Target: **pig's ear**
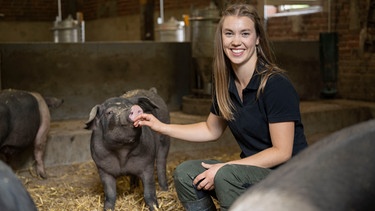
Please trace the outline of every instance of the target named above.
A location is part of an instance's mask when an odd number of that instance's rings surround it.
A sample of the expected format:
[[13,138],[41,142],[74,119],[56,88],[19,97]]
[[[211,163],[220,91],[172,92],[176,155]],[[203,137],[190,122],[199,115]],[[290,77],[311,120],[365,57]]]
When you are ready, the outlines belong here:
[[143,109],[144,113],[153,113],[153,111],[157,108],[159,107],[152,101],[148,98],[144,97],[140,97],[142,98],[139,98],[137,104]]
[[93,107],[89,115],[89,119],[87,120],[85,124],[86,124],[85,130],[86,129],[87,129],[91,130],[95,128],[96,127],[96,123],[95,118],[96,117],[99,110],[100,105],[97,105]]

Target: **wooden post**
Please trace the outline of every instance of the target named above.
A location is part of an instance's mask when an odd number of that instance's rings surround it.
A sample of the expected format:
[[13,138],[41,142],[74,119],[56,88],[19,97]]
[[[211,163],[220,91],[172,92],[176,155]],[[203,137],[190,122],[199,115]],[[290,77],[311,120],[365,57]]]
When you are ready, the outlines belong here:
[[140,0],[140,24],[141,40],[154,40],[154,0]]

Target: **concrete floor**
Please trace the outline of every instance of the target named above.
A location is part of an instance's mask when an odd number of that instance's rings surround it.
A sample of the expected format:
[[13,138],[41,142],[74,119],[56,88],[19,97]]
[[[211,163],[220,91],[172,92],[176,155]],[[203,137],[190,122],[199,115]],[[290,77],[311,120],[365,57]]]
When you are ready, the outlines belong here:
[[[307,101],[301,102],[301,112],[307,138],[310,145],[333,132],[354,124],[370,119],[375,118],[375,103],[341,100],[322,100],[318,101]],[[91,158],[89,146],[91,131],[84,129],[85,121],[83,118],[78,120],[54,121],[52,123],[45,155],[45,166],[67,165],[82,162],[91,161]],[[201,143],[190,143],[172,138],[170,150],[169,159],[173,159],[175,155],[191,158],[202,158],[214,154],[225,153],[240,153],[239,149],[228,128],[223,136],[217,142]],[[171,122],[185,124],[205,120],[206,115],[190,115],[179,111],[171,112]],[[29,168],[32,163],[32,156],[30,156],[17,167],[20,169]]]

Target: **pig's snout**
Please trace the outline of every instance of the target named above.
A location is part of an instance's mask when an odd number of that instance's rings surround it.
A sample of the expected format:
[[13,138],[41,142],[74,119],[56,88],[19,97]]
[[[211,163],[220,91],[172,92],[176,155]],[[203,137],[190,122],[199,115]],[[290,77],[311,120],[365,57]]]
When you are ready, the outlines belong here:
[[143,111],[141,107],[137,105],[133,105],[131,108],[131,110],[129,115],[130,121],[131,119],[134,123],[135,118],[139,115],[143,113]]

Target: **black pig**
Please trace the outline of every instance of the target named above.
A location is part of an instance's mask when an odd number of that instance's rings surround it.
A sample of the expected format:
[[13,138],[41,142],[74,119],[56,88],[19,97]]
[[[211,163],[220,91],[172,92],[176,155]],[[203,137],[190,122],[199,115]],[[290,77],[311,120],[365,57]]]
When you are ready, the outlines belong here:
[[147,127],[133,127],[133,119],[139,114],[145,112],[152,113],[161,121],[169,124],[170,118],[167,106],[161,97],[157,95],[155,89],[149,90],[136,90],[130,91],[119,97],[110,98],[101,104],[93,107],[90,113],[89,119],[86,123],[86,129],[92,129],[91,144],[91,155],[97,167],[104,188],[105,198],[104,210],[114,209],[116,198],[116,178],[125,175],[130,175],[132,187],[139,177],[143,183],[144,193],[144,199],[150,210],[154,210],[154,206],[158,207],[155,184],[154,173],[155,160],[156,164],[159,184],[162,190],[167,190],[168,186],[166,176],[166,163],[170,142],[170,138],[155,132]]
[[24,211],[38,211],[33,200],[25,188],[22,183],[18,178],[13,172],[11,168],[1,161],[0,162],[0,204],[1,210]]
[[34,155],[36,162],[36,171],[39,176],[43,178],[47,177],[44,167],[43,155],[44,155],[48,132],[50,127],[50,115],[48,106],[42,96],[39,93],[10,89],[0,91],[0,158],[9,165],[21,151],[34,144]]
[[262,210],[297,211],[346,210],[375,210],[375,119],[373,119],[338,131],[311,146],[284,165],[270,174],[267,178],[252,187],[236,200],[230,209],[231,211]]

